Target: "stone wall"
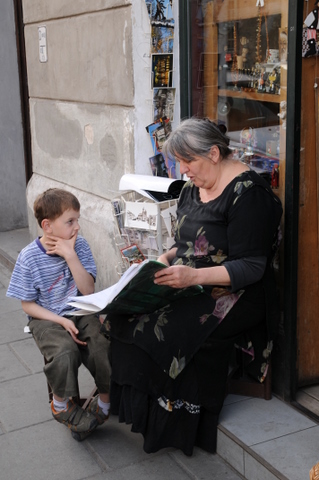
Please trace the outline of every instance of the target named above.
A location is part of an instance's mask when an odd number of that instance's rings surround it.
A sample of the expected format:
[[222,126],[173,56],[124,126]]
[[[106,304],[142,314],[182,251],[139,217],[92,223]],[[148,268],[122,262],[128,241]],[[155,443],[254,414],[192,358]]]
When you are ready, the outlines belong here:
[[[80,222],[83,236],[89,241],[98,267],[97,291],[117,281],[116,267],[121,258],[114,240],[115,225],[111,199],[117,196],[120,178],[127,173],[152,174],[148,158],[153,155],[151,143],[145,127],[152,122],[153,115],[151,81],[151,29],[145,0],[23,0],[28,83],[30,99],[33,175],[27,190],[29,225],[33,236],[37,234],[37,227],[32,214],[33,201],[38,194],[48,188],[56,186],[69,189],[79,197],[82,206]],[[45,26],[47,35],[47,62],[40,63],[38,28]],[[179,108],[175,108],[175,118],[179,119]],[[174,62],[178,66],[178,52]],[[177,94],[176,105],[180,101]]]
[[[97,289],[104,288],[117,280],[115,266],[120,257],[114,241],[114,220],[110,200],[116,193],[122,174],[134,171],[134,93],[132,47],[132,3],[124,0],[93,0],[88,1],[58,0],[23,0],[27,67],[29,89],[32,144],[33,175],[27,190],[29,225],[34,237],[37,233],[37,227],[32,214],[33,201],[40,191],[56,186],[70,190],[78,197],[81,203],[81,228],[83,236],[89,241],[98,267]],[[47,34],[47,62],[41,63],[39,59],[39,46],[38,29],[45,25]]]

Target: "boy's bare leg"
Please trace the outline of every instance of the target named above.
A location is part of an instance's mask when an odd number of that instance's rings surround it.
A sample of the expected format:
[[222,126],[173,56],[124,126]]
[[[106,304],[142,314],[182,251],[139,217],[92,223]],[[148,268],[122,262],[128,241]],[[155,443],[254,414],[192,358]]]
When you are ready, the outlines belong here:
[[60,397],[55,394],[53,394],[54,399],[58,401],[58,402],[62,402],[66,399],[61,397]]
[[99,395],[102,402],[105,403],[110,403],[110,398],[109,393],[100,393]]

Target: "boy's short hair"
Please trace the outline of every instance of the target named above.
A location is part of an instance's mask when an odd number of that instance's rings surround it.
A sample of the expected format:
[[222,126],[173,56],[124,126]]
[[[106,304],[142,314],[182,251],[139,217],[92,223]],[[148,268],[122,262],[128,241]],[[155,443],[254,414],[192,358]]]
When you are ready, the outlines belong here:
[[34,212],[35,217],[40,227],[43,220],[44,219],[54,220],[63,214],[66,210],[71,209],[78,211],[80,210],[80,203],[76,197],[72,193],[62,189],[54,188],[50,188],[44,192],[39,195],[36,199],[33,206]]

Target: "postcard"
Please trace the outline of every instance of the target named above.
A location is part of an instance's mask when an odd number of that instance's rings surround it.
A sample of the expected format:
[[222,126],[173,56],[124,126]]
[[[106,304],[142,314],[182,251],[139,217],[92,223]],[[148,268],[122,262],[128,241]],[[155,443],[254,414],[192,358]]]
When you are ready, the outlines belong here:
[[146,251],[148,255],[150,250],[158,252],[157,233],[145,230],[140,230],[133,228],[123,228],[122,230],[121,237],[120,241],[116,241],[117,245],[121,246],[120,250],[125,247],[127,247],[133,244],[137,244],[144,255]]
[[136,263],[140,263],[145,260],[145,257],[137,245],[134,244],[129,246],[122,249],[121,250],[122,255],[128,260],[130,264]]
[[174,112],[176,88],[154,88],[153,91],[154,118],[154,122],[158,121],[161,118],[165,117],[172,121],[174,120]]
[[152,25],[151,30],[151,53],[173,53],[174,39],[174,23],[173,19],[170,23],[164,26],[162,25]]
[[126,246],[133,244],[136,242],[135,237],[135,233],[134,229],[130,228],[122,228],[121,231],[121,236],[125,242]]
[[114,211],[114,215],[116,219],[119,229],[123,228],[123,213],[121,201],[119,199],[115,199],[111,201],[113,202],[112,203]]
[[168,137],[171,132],[171,123],[169,119],[163,118],[161,120],[146,127],[146,129],[150,136],[154,153],[156,155],[161,152],[162,145]]
[[164,177],[168,177],[168,174],[166,166],[164,156],[160,153],[150,158],[149,158],[152,171],[153,175],[156,176]]
[[145,0],[148,12],[150,18],[152,23],[155,22],[164,22],[173,18],[173,13],[172,9],[173,5],[173,0]]
[[151,230],[157,230],[157,223],[158,211],[156,203],[152,203],[142,202],[144,203],[136,202],[126,202],[125,217],[125,222],[124,220],[125,227],[131,228]]
[[166,54],[152,54],[152,75],[151,88],[162,87],[172,87],[173,73],[173,54],[170,53]]
[[177,217],[176,215],[177,205],[175,202],[175,204],[168,208],[161,211],[161,215],[162,217],[169,235],[169,237],[173,237],[175,236],[176,226]]

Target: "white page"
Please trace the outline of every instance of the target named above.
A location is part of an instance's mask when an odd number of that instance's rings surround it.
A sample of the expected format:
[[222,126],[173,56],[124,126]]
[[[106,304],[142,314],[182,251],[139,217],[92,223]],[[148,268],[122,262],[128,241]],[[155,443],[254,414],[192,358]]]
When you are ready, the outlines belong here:
[[74,306],[72,302],[76,303],[78,307],[85,309],[85,304],[89,305],[90,307],[94,306],[98,308],[97,311],[101,310],[113,300],[130,281],[148,260],[146,260],[138,264],[136,263],[131,265],[128,270],[124,272],[124,273],[118,282],[104,290],[90,295],[82,296],[69,297],[68,305]]
[[168,192],[169,186],[177,179],[172,179],[165,177],[160,177],[149,175],[126,174],[121,177],[119,187],[120,191],[128,190],[129,191],[133,190],[144,195],[146,194],[145,190],[166,193]]

